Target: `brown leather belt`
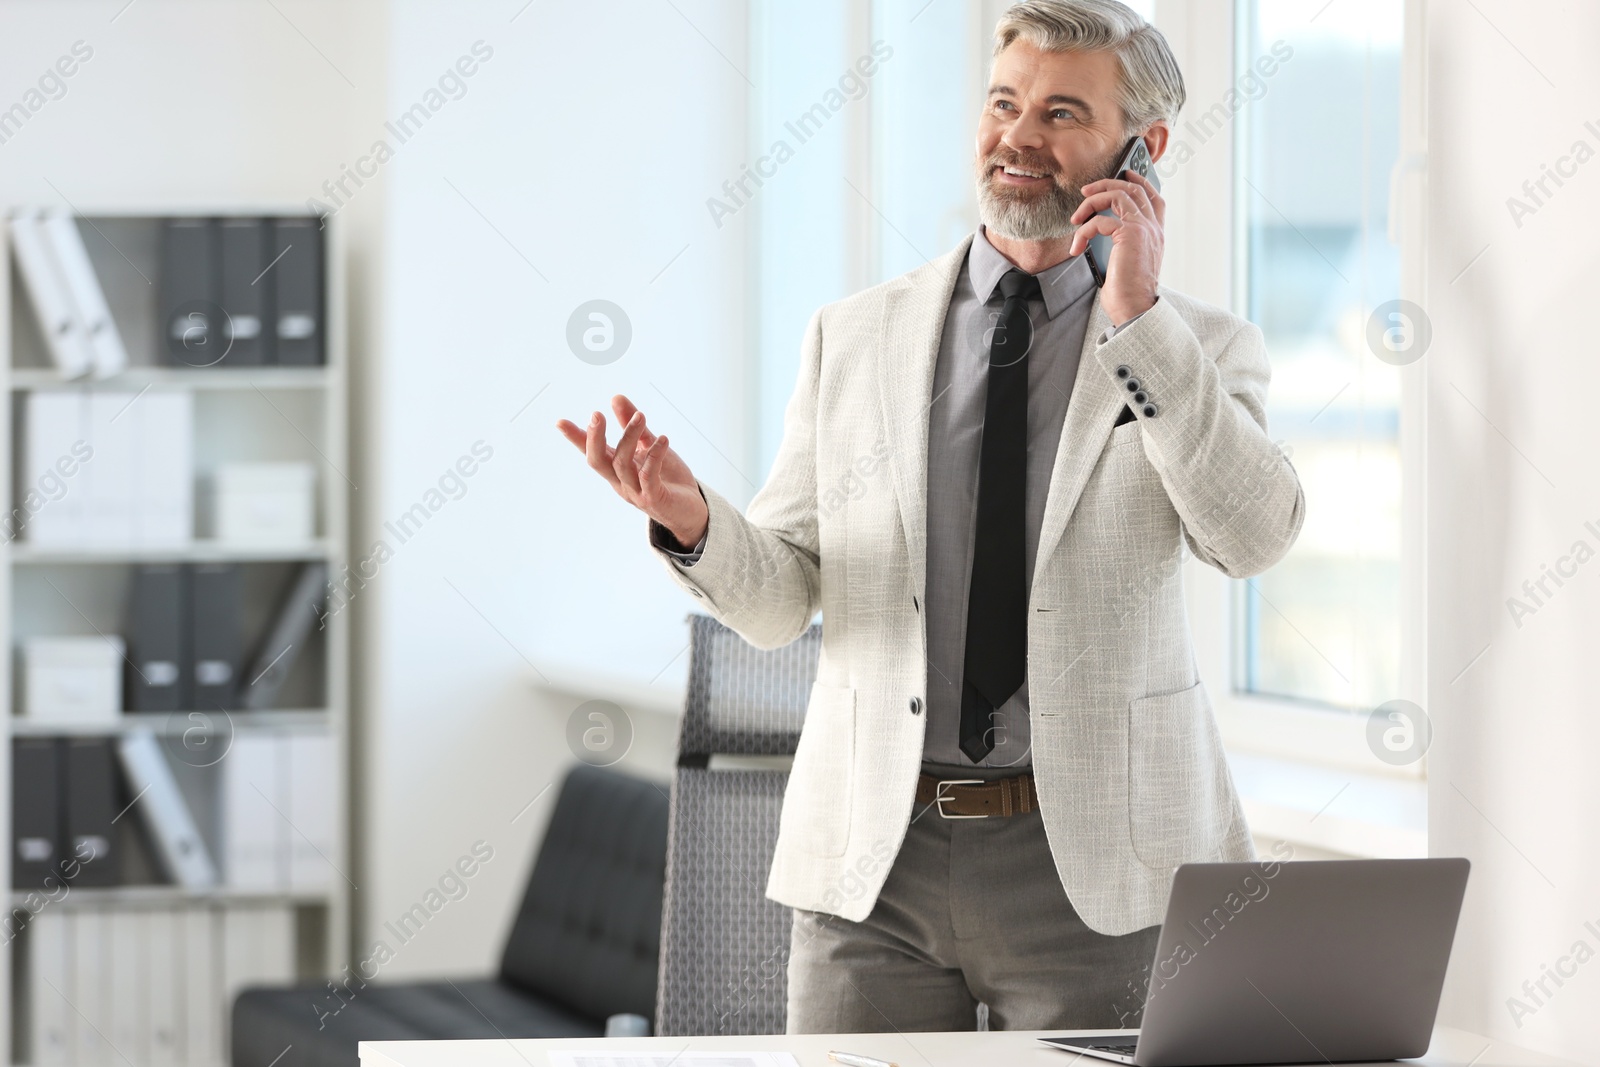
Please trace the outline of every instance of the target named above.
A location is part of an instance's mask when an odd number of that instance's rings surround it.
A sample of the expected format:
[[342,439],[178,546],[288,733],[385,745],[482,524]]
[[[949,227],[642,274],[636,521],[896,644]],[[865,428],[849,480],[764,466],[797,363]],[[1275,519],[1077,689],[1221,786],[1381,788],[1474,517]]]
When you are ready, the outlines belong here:
[[941,779],[925,773],[919,776],[916,798],[918,806],[936,804],[939,814],[947,819],[1004,816],[1038,810],[1037,796],[1031,771],[1017,775],[988,781],[964,779]]

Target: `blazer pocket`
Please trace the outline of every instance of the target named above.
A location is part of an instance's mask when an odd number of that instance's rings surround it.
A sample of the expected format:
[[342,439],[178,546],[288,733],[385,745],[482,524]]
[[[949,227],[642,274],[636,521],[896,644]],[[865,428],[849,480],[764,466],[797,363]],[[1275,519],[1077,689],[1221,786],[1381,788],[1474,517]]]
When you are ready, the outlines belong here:
[[805,852],[820,856],[837,857],[845,852],[848,841],[854,788],[855,726],[855,689],[848,687],[813,683],[793,761],[780,818],[780,835]]
[[1142,425],[1136,420],[1124,423],[1115,427],[1109,438],[1108,447],[1114,448],[1134,442],[1142,442]]
[[1232,822],[1232,790],[1219,733],[1202,683],[1180,691],[1144,697],[1130,702],[1128,750],[1130,840],[1135,854],[1148,867],[1167,870],[1183,863],[1211,859]]

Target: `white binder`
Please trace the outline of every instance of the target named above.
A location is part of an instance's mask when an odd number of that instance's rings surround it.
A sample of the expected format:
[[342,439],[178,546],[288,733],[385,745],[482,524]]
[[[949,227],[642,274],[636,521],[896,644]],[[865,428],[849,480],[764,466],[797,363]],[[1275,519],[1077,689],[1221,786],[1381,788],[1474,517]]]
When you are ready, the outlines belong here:
[[220,959],[220,916],[217,910],[205,905],[195,905],[180,910],[183,969],[183,1043],[185,1063],[192,1065],[222,1064],[228,1061],[222,1039],[224,1008],[219,997]]
[[118,752],[133,794],[140,797],[135,805],[149,830],[160,860],[168,875],[177,883],[191,889],[209,888],[217,884],[217,872],[154,733],[148,729],[137,729],[124,734],[118,741]]
[[[292,906],[271,904],[232,904],[224,912],[222,942],[222,971],[220,985],[225,1005],[229,1005],[245,987],[256,985],[286,985],[294,980],[294,928]],[[223,1047],[229,1046],[228,1025],[231,1021],[231,1012],[224,1010]]]
[[194,397],[189,391],[165,391],[152,389],[140,397],[128,414],[137,416],[138,451],[135,498],[138,502],[136,540],[144,546],[184,546],[192,540],[194,527],[194,447],[193,443]]
[[32,1042],[32,1063],[37,1067],[66,1067],[71,1064],[77,1018],[66,1000],[71,994],[70,974],[72,953],[68,915],[59,908],[48,908],[30,920],[29,931],[32,966],[32,987],[29,992]]
[[287,736],[289,775],[288,815],[291,823],[288,882],[292,891],[313,892],[327,890],[339,876],[333,866],[336,854],[335,827],[335,779],[334,738],[326,733],[295,732]]
[[227,758],[222,761],[222,833],[226,884],[235,889],[278,891],[287,887],[287,853],[289,842],[285,783],[287,770],[282,756],[284,747],[276,731],[240,728],[235,734]]
[[104,912],[103,918],[109,927],[108,951],[109,957],[107,1018],[100,1026],[112,1048],[112,1058],[119,1063],[125,1058],[137,1064],[149,1063],[146,1048],[146,1025],[148,986],[146,972],[151,946],[147,943],[146,914],[142,909],[118,908]]
[[147,952],[144,979],[147,989],[146,1028],[146,1048],[149,1067],[179,1067],[182,1063],[182,1003],[181,992],[183,960],[179,913],[169,909],[152,909],[145,915]]
[[21,520],[25,537],[31,543],[54,546],[79,546],[86,540],[87,465],[81,462],[74,445],[89,442],[88,403],[82,392],[74,390],[34,390],[27,393],[25,466],[15,496],[26,517]]
[[136,543],[138,509],[145,506],[138,496],[137,472],[140,455],[141,420],[137,409],[148,397],[136,399],[136,393],[94,391],[87,395],[88,434],[93,450],[93,459],[84,465],[78,477],[82,483],[75,490],[86,490],[86,542],[96,546],[123,548]]
[[127,353],[108,306],[103,289],[92,265],[80,231],[69,213],[57,210],[46,212],[41,219],[41,224],[77,314],[90,352],[94,376],[103,378],[119,373],[127,367]]
[[64,991],[70,996],[75,1035],[73,1061],[75,1067],[111,1067],[117,1058],[105,1038],[109,1021],[109,970],[107,966],[108,919],[105,913],[92,909],[79,909],[71,916],[73,953],[71,961],[70,988]]
[[53,361],[66,378],[76,378],[87,374],[94,365],[94,350],[43,222],[36,211],[25,209],[12,217],[10,226],[13,246],[22,277]]

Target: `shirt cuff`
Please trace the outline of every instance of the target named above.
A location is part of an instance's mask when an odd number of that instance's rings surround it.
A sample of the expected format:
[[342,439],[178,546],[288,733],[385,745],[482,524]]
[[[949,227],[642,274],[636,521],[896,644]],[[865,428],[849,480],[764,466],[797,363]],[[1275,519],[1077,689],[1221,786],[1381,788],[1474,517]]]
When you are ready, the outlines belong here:
[[[1126,322],[1119,325],[1114,325],[1108,328],[1101,337],[1100,343],[1104,343],[1108,341],[1120,331],[1126,329],[1139,320],[1144,314],[1148,313],[1148,308],[1146,312],[1142,312]],[[1159,296],[1155,299],[1159,302]]]
[[692,565],[700,559],[709,534],[709,529],[692,549],[685,551],[675,537],[663,526],[652,519],[649,525],[651,544],[667,553],[685,565]]

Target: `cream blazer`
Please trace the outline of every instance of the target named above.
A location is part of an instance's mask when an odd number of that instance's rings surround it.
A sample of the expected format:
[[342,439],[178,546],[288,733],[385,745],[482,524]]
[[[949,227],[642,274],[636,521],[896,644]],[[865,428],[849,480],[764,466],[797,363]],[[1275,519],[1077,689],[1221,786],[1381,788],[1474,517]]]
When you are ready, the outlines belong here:
[[[1285,556],[1302,526],[1305,499],[1294,468],[1267,435],[1264,407],[1271,368],[1258,326],[1164,286],[1154,307],[1103,344],[1110,321],[1096,295],[1048,489],[1029,601],[1028,666],[1033,765],[1042,816],[1061,883],[1082,918],[1095,930],[1115,935],[1161,922],[1173,872],[1183,862],[1252,860],[1253,847],[1191,646],[1180,567],[1184,542],[1196,557],[1235,578],[1258,574]],[[822,611],[823,647],[787,789],[766,894],[775,901],[859,921],[868,916],[911,819],[924,742],[925,654],[924,605],[928,405],[946,311],[972,237],[922,268],[817,310],[804,333],[801,367],[770,476],[743,513],[702,482],[711,517],[702,556],[690,567],[655,549],[673,579],[711,614],[761,649],[788,644]],[[1158,411],[1113,427],[1129,396],[1117,372],[1123,366],[1139,381]]]

